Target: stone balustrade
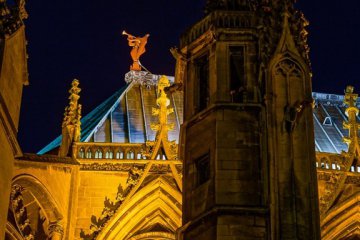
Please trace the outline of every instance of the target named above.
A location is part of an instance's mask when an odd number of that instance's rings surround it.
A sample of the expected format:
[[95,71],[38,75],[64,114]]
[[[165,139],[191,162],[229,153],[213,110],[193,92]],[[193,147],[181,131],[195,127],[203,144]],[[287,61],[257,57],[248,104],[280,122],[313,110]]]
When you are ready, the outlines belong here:
[[[146,152],[146,144],[140,143],[115,143],[84,142],[80,143],[75,143],[73,151],[73,157],[79,159],[103,159],[126,160],[135,160],[133,159],[142,160],[150,160],[144,155]],[[161,153],[157,155],[156,160],[164,160],[166,159],[165,155]]]
[[[321,169],[333,171],[347,171],[344,167],[343,163],[345,160],[345,156],[337,154],[323,153],[317,153],[316,156],[316,168]],[[360,173],[360,165],[355,165],[355,164],[350,168],[350,172]]]

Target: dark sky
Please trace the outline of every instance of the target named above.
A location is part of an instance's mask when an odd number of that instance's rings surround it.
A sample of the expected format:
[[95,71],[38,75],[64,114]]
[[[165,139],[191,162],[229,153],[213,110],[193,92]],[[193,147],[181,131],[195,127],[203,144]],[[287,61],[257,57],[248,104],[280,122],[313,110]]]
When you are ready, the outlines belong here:
[[[68,90],[72,79],[78,78],[82,89],[80,101],[83,105],[83,116],[124,85],[124,75],[129,69],[131,62],[129,54],[130,50],[125,37],[121,35],[123,29],[136,36],[151,33],[147,46],[147,52],[141,58],[142,64],[154,73],[173,75],[175,62],[169,51],[170,47],[177,46],[180,34],[203,16],[204,0],[122,0],[90,1],[80,0],[74,1],[52,0],[50,1],[28,1],[27,6],[29,17],[26,21],[29,59],[29,75],[30,85],[24,88],[19,133],[19,142],[24,152],[36,152],[60,134],[64,109],[68,102]],[[309,32],[309,40],[313,70],[313,90],[317,91],[341,94],[347,84],[352,84],[358,89],[360,62],[360,1],[356,0],[339,1],[299,0],[297,5],[305,14],[310,23]]]

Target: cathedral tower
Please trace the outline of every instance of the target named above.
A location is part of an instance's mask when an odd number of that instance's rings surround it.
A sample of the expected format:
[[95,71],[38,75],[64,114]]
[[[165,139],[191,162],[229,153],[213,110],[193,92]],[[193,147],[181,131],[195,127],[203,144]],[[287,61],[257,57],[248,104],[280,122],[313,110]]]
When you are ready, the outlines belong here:
[[184,122],[181,133],[181,159],[184,159],[183,218],[183,227],[178,231],[183,239],[239,239],[320,239],[312,112],[311,75],[306,39],[307,33],[305,29],[307,22],[301,13],[294,9],[292,0],[207,0],[206,16],[190,28],[181,38],[176,75],[177,81],[184,84]]

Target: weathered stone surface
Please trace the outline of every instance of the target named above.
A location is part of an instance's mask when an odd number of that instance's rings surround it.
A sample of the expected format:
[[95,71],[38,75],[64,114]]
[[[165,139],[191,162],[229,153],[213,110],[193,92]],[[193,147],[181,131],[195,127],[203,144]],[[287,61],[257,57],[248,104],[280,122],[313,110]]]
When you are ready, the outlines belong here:
[[[22,22],[18,17],[14,17],[19,24],[12,23],[12,26],[6,26],[7,16],[1,16],[1,49],[0,56],[1,60],[0,87],[0,151],[1,155],[0,174],[1,178],[0,187],[2,194],[0,198],[0,239],[5,235],[6,218],[8,210],[11,183],[14,159],[22,154],[17,139],[17,134],[20,111],[22,93],[23,85],[28,83],[26,46],[25,31]],[[11,34],[11,36],[5,35],[5,31],[9,29],[9,27],[16,31]]]
[[[312,119],[310,105],[305,103],[311,95],[310,78],[306,44],[300,44],[297,40],[300,33],[290,31],[299,24],[292,20],[300,17],[293,9],[292,3],[278,1],[271,3],[272,15],[267,14],[264,1],[251,4],[250,1],[235,2],[225,1],[221,3],[214,1],[208,1],[211,6],[208,15],[201,20],[186,32],[181,39],[182,53],[192,60],[187,63],[184,79],[185,117],[182,129],[184,140],[183,150],[184,154],[184,203],[183,222],[187,228],[181,230],[185,240],[188,233],[196,231],[202,227],[193,221],[203,221],[212,226],[216,226],[216,235],[206,238],[199,235],[195,239],[279,239],[283,236],[288,239],[319,239],[319,221],[317,211],[317,198],[308,198],[317,194],[314,163],[315,158]],[[234,219],[230,222],[208,221],[209,215],[220,220],[223,214],[222,209],[230,206],[244,211],[232,213]],[[206,152],[209,152],[207,165],[198,163]],[[250,224],[238,223],[249,215],[253,216]],[[289,113],[296,108],[298,104],[303,104],[295,117]],[[288,4],[288,16],[284,21],[283,4]],[[251,27],[261,23],[264,29],[258,31]],[[199,105],[205,96],[208,106]],[[206,64],[199,60],[207,58]],[[196,181],[205,177],[207,181]],[[268,215],[264,217],[264,211],[268,211]]]

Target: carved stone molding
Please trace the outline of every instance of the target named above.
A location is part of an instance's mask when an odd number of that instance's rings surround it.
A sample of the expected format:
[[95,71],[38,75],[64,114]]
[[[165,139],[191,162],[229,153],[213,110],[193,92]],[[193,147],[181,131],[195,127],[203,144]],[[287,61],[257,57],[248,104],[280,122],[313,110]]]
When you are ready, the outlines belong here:
[[23,20],[28,18],[28,13],[26,12],[25,5],[25,0],[21,0],[13,1],[16,3],[11,3],[9,0],[9,5],[6,0],[0,2],[0,10],[2,14],[0,16],[3,34],[5,34],[5,36],[10,36],[23,26]]
[[105,197],[104,206],[101,216],[97,217],[91,219],[91,223],[90,230],[86,232],[82,229],[80,235],[81,238],[85,240],[91,240],[96,239],[101,230],[105,227],[107,223],[116,212],[125,200],[126,198],[134,187],[134,186],[138,184],[139,180],[144,173],[145,165],[138,167],[140,166],[131,165],[127,171],[129,172],[129,175],[126,183],[128,183],[124,191],[120,183],[116,199],[112,202],[109,198]]
[[21,186],[16,184],[12,186],[10,198],[12,210],[15,220],[17,227],[24,239],[28,240],[32,240],[34,239],[34,235],[30,225],[30,220],[28,219],[26,206],[25,205],[23,201],[24,201],[22,194],[22,193],[25,189]]
[[118,163],[114,164],[108,163],[100,164],[102,163],[94,163],[90,164],[82,164],[80,170],[91,171],[125,171],[127,172],[131,170],[133,166],[138,166],[140,167],[145,165],[143,164],[131,164],[123,163],[125,164]]
[[[125,74],[125,82],[129,84],[131,83],[138,84],[146,86],[156,86],[158,82],[158,81],[161,76],[152,74],[146,71],[129,71],[129,72]],[[170,81],[170,82],[174,82],[174,81],[173,77],[168,77]]]
[[61,223],[59,222],[53,222],[55,223],[50,223],[48,229],[49,232],[49,236],[51,240],[59,240],[63,239],[64,229]]

